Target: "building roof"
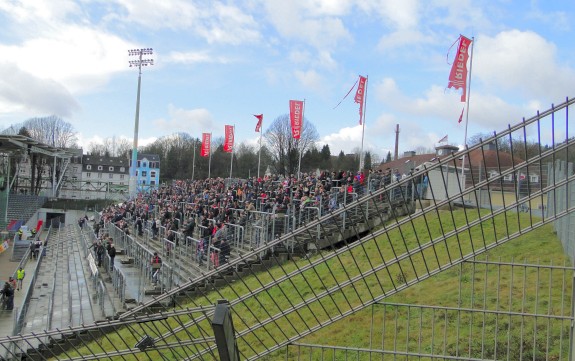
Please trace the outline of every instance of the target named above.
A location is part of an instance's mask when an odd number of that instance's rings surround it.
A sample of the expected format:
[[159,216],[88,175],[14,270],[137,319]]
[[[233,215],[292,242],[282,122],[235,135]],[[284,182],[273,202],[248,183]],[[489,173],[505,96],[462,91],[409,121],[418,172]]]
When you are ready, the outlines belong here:
[[422,154],[411,156],[405,156],[392,161],[380,164],[377,169],[385,170],[389,168],[391,170],[397,169],[401,172],[403,172],[427,162],[433,162],[438,159],[437,155],[433,153],[427,154]]
[[[493,168],[499,168],[497,167],[507,168],[513,166],[513,164],[518,164],[524,161],[524,160],[516,156],[514,157],[509,153],[503,151],[499,151],[487,149],[482,150],[480,149],[476,149],[471,151],[469,157],[471,165],[476,167]],[[485,158],[485,161],[482,159]]]
[[148,159],[148,161],[160,162],[160,158],[159,155],[155,154],[150,154],[146,153],[142,154],[143,153],[138,153],[137,155],[137,159],[139,160]]
[[82,161],[83,164],[97,165],[118,166],[122,166],[127,167],[129,164],[128,159],[124,157],[111,157],[95,155],[96,156],[88,155],[84,155]]
[[[504,169],[508,168],[523,161],[524,160],[516,156],[514,157],[508,152],[489,149],[475,149],[469,153],[469,161],[466,165],[466,168],[473,167],[492,168],[496,168],[500,167]],[[380,164],[377,168],[382,170],[391,169],[397,169],[401,172],[406,172],[426,162],[434,162],[442,158],[433,152],[428,154],[422,154],[411,156],[404,156],[390,162]],[[461,158],[455,161],[457,167],[461,167]],[[484,157],[486,161],[482,161]]]

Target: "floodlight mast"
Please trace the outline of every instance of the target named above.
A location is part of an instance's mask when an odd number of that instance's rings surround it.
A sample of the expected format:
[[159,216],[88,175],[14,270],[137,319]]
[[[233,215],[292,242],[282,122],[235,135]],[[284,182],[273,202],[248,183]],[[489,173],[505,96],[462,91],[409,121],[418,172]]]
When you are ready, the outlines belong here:
[[132,154],[130,171],[129,188],[130,197],[136,197],[138,192],[137,171],[137,154],[138,140],[140,99],[142,66],[153,65],[153,59],[143,59],[144,55],[153,55],[153,48],[143,48],[141,49],[136,49],[128,50],[128,56],[137,56],[137,60],[129,60],[129,67],[138,67],[139,72],[138,77],[137,97],[135,118],[134,133]]

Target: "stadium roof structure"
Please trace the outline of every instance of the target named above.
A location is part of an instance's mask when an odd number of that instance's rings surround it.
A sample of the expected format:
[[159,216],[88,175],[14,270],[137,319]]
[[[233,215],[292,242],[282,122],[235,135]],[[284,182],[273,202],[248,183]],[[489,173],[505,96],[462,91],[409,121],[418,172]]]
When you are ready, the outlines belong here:
[[74,153],[62,148],[54,147],[40,142],[32,138],[20,135],[0,135],[0,153],[11,154],[28,152],[29,153],[37,153],[62,158],[69,158],[75,155]]

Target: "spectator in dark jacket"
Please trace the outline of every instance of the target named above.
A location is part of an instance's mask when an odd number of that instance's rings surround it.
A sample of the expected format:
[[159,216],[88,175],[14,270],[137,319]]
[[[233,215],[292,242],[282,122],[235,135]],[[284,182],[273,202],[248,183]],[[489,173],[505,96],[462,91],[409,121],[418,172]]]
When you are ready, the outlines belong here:
[[2,294],[3,302],[4,300],[4,305],[6,310],[13,310],[14,300],[14,291],[11,285],[7,282],[6,281],[3,288],[0,292]]
[[114,260],[116,255],[116,251],[115,247],[113,243],[110,243],[110,247],[108,250],[108,254],[110,258],[110,265],[112,271],[114,268]]

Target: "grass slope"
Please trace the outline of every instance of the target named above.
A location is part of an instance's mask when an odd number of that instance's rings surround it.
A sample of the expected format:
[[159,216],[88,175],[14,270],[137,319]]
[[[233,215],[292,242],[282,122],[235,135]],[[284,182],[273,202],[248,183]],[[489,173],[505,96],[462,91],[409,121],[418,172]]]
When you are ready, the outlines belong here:
[[[468,231],[451,237],[433,247],[419,249],[420,245],[470,221],[475,215],[462,211],[441,211],[436,214],[423,217],[378,237],[289,279],[234,306],[234,320],[236,331],[244,331],[248,326],[292,308],[310,297],[372,270],[375,265],[391,261],[405,252],[411,252],[412,256],[390,265],[344,288],[281,317],[268,325],[237,340],[244,358],[309,329],[349,310],[360,310],[303,338],[300,342],[356,347],[367,347],[382,344],[374,341],[374,333],[371,328],[371,307],[362,307],[378,295],[389,294],[385,302],[410,303],[418,305],[433,305],[519,311],[561,306],[562,312],[567,313],[570,308],[571,283],[556,277],[549,280],[549,296],[528,297],[539,288],[546,286],[540,272],[526,271],[521,277],[521,283],[511,282],[512,268],[504,269],[493,266],[473,266],[474,272],[469,273],[470,265],[455,266],[405,289],[406,282],[411,282],[473,250],[491,243],[509,233],[515,232],[530,221],[528,215],[511,213],[500,215],[491,220],[477,224]],[[384,319],[402,326],[388,327],[376,337],[380,340],[392,340],[406,349],[421,348],[421,339],[430,340],[426,348],[428,352],[441,352],[456,355],[477,353],[476,324],[471,315],[463,315],[455,321],[450,312],[445,311],[445,317],[431,316],[431,332],[411,324],[413,316],[396,307],[394,313],[374,321],[374,329],[383,330]],[[550,225],[546,225],[499,246],[486,253],[492,259],[497,259],[560,264],[566,262],[560,243],[555,236]],[[130,326],[129,330],[121,330],[74,352],[68,352],[68,356],[96,353],[133,346],[139,335],[145,333],[157,335],[181,325],[200,315],[196,314],[140,325]],[[254,276],[245,277],[229,286],[189,301],[189,307],[214,304],[217,299],[225,298],[232,300],[309,264],[309,259],[287,263]],[[126,360],[151,359],[158,358],[178,360],[185,354],[195,350],[195,346],[185,346],[186,350],[175,348],[161,351],[162,357],[154,351],[121,357]],[[167,341],[183,340],[211,333],[210,321],[204,320],[179,332]],[[509,331],[514,325],[513,320],[483,318],[480,326],[494,326],[492,334]],[[462,329],[456,335],[437,339],[436,330],[451,330],[456,324],[469,324],[468,332]],[[559,339],[564,326],[558,325],[547,329],[553,340]],[[269,360],[286,359],[284,349],[265,357]],[[564,345],[549,345],[555,354],[561,354]],[[519,344],[508,346],[519,351],[526,347],[521,337]],[[498,293],[488,292],[495,279]],[[462,339],[473,340],[466,347],[462,346]],[[328,257],[333,252],[323,252],[316,257]],[[525,334],[529,328],[522,323],[521,332]],[[419,333],[414,341],[413,329],[420,329]],[[493,336],[496,344],[505,338]],[[317,355],[312,353],[307,359],[316,359]],[[509,344],[516,342],[514,337],[507,340]],[[345,356],[340,359],[362,359]],[[295,359],[295,354],[290,354],[289,359]]]

